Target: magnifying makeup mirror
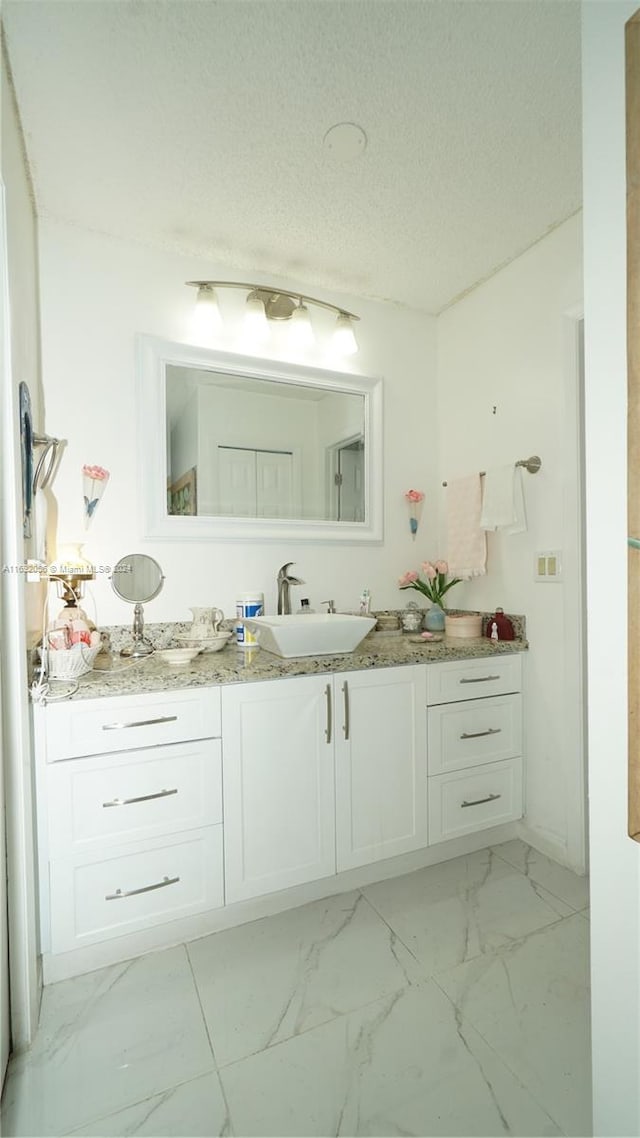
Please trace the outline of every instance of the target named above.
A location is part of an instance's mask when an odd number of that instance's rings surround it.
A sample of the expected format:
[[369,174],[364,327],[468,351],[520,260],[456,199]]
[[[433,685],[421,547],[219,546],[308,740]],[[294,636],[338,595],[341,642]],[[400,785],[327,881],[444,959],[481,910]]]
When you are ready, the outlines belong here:
[[143,605],[156,597],[161,590],[164,578],[160,565],[151,556],[138,554],[124,556],[114,567],[112,577],[112,586],[117,596],[126,601],[135,605],[132,631],[133,644],[121,650],[121,655],[130,658],[145,657],[154,651],[153,645],[144,636],[144,626]]

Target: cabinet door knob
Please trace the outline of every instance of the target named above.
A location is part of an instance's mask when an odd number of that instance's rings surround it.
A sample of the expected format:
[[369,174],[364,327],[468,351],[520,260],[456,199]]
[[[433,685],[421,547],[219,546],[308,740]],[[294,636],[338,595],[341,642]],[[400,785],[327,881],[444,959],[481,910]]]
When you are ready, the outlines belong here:
[[348,681],[345,681],[342,686],[343,697],[344,701],[344,721],[343,728],[345,740],[349,740],[350,730],[350,707]]

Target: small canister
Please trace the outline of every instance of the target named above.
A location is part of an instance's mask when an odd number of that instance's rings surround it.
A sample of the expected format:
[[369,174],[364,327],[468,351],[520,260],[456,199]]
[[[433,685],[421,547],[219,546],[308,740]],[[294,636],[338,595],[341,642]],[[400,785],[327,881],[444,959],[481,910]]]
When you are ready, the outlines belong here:
[[241,622],[243,618],[260,616],[264,614],[264,593],[252,592],[240,595],[236,601],[236,614],[238,623],[236,625],[236,637],[238,646],[255,648],[258,644],[256,636]]
[[424,614],[415,603],[410,603],[400,614],[400,618],[402,625],[403,631],[412,633],[420,631]]

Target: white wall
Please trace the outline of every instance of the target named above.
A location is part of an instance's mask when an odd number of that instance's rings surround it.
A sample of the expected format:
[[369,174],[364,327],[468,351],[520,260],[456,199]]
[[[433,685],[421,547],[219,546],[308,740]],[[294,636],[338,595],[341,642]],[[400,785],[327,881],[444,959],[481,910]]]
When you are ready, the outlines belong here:
[[[542,458],[542,468],[536,476],[523,473],[528,532],[507,537],[492,533],[488,534],[487,574],[455,589],[455,603],[465,607],[526,613],[531,652],[528,658],[525,732],[527,759],[526,820],[535,841],[561,859],[579,867],[579,858],[567,843],[573,814],[582,804],[575,800],[575,765],[585,758],[576,755],[575,704],[567,697],[576,663],[577,613],[572,621],[566,607],[577,587],[574,573],[577,562],[575,500],[568,503],[565,490],[575,475],[575,452],[569,442],[576,431],[575,409],[565,407],[567,312],[581,304],[581,220],[573,218],[447,311],[438,320],[439,471],[446,480],[537,454]],[[561,550],[566,574],[561,584],[541,584],[534,581],[535,550]]]
[[[388,304],[317,292],[318,298],[339,302],[362,317],[357,332],[361,350],[343,370],[385,377],[384,431],[385,543],[358,548],[345,544],[145,542],[142,537],[137,479],[136,412],[134,394],[134,335],[138,331],[187,342],[195,291],[184,286],[186,280],[228,276],[219,266],[82,231],[70,226],[44,221],[40,228],[43,360],[49,430],[69,439],[56,484],[60,512],[59,539],[82,540],[80,469],[85,462],[102,464],[112,475],[88,535],[85,552],[94,562],[111,564],[129,551],[147,552],[158,559],[167,575],[163,591],[145,610],[146,620],[189,619],[189,605],[219,605],[229,617],[235,612],[235,593],[255,589],[264,592],[268,611],[276,611],[276,570],[286,561],[293,561],[314,608],[326,597],[333,597],[339,607],[354,608],[363,586],[370,588],[374,608],[403,607],[408,597],[397,589],[397,577],[424,557],[437,554],[436,517],[438,498],[433,424],[436,413],[435,368],[435,320]],[[93,587],[100,624],[129,622],[131,611],[113,595],[107,580],[98,580]],[[415,486],[427,491],[419,543],[411,543],[404,491]],[[334,367],[318,351],[305,355],[309,365]],[[314,292],[311,282],[297,282],[304,292]],[[296,282],[273,281],[277,285],[295,287]],[[246,344],[235,349],[247,353]]]
[[624,25],[638,3],[596,2],[583,3],[584,242],[585,258],[585,372],[589,693],[589,770],[590,798],[592,1010],[594,1113],[596,1135],[637,1135],[640,1131],[640,931],[639,927],[640,847],[627,837],[626,473],[626,302]]

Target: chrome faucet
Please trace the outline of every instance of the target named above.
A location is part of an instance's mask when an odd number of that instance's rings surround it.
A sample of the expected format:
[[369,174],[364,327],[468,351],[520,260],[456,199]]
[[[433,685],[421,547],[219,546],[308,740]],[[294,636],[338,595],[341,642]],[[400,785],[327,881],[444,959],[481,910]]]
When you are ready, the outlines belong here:
[[290,562],[283,565],[278,572],[277,579],[278,592],[277,609],[278,615],[291,614],[290,586],[295,585],[303,585],[304,581],[288,574],[290,566],[294,563]]

